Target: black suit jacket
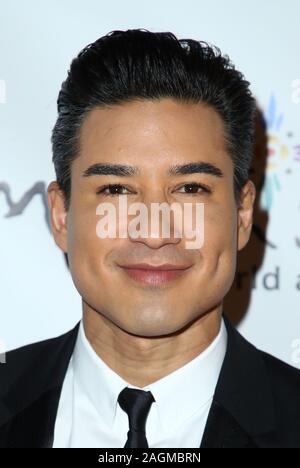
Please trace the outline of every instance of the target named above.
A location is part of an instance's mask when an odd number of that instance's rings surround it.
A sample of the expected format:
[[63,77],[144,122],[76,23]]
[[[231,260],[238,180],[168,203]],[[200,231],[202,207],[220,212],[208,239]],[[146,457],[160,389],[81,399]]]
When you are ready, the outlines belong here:
[[[253,448],[300,447],[300,371],[257,349],[243,338],[227,319],[225,319],[228,336],[228,345],[200,448]],[[58,337],[32,344],[6,353],[6,364],[0,364],[0,448],[49,448],[53,446],[54,428],[60,395],[68,364],[73,351],[78,331],[79,322],[72,330]]]

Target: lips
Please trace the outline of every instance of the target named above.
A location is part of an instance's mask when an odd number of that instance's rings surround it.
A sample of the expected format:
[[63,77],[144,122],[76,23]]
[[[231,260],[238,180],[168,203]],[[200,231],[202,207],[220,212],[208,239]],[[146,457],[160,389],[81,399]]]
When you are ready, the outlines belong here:
[[191,265],[183,265],[163,264],[158,266],[142,263],[144,264],[129,265],[121,266],[124,272],[131,278],[138,282],[150,285],[158,286],[166,284],[174,280],[179,278],[185,274],[189,269]]

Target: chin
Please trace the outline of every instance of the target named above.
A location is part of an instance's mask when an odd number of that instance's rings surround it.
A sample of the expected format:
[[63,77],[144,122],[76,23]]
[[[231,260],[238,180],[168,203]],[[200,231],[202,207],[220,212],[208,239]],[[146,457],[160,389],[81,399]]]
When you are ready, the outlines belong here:
[[167,329],[161,330],[163,329],[149,329],[143,328],[145,329],[133,330],[128,330],[128,334],[129,333],[138,337],[145,338],[151,338],[160,337],[170,335],[175,332],[174,331]]
[[184,327],[186,323],[173,323],[175,324],[170,323],[170,320],[166,321],[165,323],[160,320],[155,322],[151,322],[143,323],[139,319],[139,327],[136,322],[131,326],[127,323],[122,328],[127,332],[134,335],[142,337],[156,337],[170,335],[178,331]]

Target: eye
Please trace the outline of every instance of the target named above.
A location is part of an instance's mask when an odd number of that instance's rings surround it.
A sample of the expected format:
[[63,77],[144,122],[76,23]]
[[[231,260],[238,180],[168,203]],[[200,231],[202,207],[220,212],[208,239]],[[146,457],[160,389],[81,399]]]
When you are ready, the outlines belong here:
[[[202,184],[196,183],[188,183],[190,184],[185,184],[179,188],[180,193],[193,194],[197,194],[202,192],[209,193],[212,191],[209,188]],[[185,190],[182,193],[181,189]]]
[[107,185],[102,187],[98,189],[96,193],[98,194],[102,194],[106,196],[110,196],[109,195],[113,196],[118,195],[122,195],[124,194],[123,190],[128,190],[126,187],[120,184],[109,184]]

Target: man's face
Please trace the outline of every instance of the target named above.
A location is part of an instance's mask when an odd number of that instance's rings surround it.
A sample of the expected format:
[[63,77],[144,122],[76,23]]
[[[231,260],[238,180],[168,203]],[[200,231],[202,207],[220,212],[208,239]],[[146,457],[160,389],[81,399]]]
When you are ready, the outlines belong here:
[[[225,148],[224,131],[222,119],[213,109],[202,104],[187,104],[171,99],[164,99],[157,101],[136,101],[106,108],[93,109],[83,123],[80,136],[80,153],[71,166],[71,194],[70,207],[66,215],[66,227],[65,238],[56,236],[56,241],[68,254],[69,265],[73,280],[86,306],[93,309],[127,332],[141,336],[156,336],[169,334],[178,331],[204,314],[220,305],[234,280],[237,250],[245,245],[250,233],[248,228],[239,233],[239,211],[234,197],[233,174],[233,163]],[[201,248],[186,249],[186,238],[144,236],[140,238],[100,238],[95,231],[99,218],[95,210],[100,203],[108,202],[118,207],[120,197],[127,196],[127,205],[140,201],[150,209],[151,203],[204,203],[204,242]],[[131,166],[137,169],[135,175],[102,175],[96,174],[84,175],[88,168],[98,163]],[[158,273],[149,275],[123,268],[141,263],[153,265],[171,264],[186,269],[175,275]],[[170,167],[203,162],[215,166],[222,176],[200,172],[185,174],[170,173]],[[122,185],[121,189],[114,190],[104,189],[107,184]],[[251,206],[247,216],[251,218]]]

